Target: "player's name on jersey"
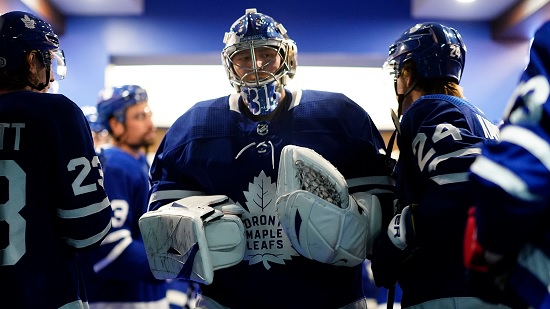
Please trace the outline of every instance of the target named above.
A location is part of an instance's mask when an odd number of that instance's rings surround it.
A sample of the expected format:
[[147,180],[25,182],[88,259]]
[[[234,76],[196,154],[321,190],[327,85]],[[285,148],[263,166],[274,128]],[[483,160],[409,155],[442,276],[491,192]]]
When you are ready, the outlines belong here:
[[[25,129],[25,123],[0,123],[0,150],[7,149],[11,150],[12,149],[16,151],[19,150],[19,146],[21,141],[21,132],[24,127]],[[11,143],[7,145],[8,141],[14,141]]]

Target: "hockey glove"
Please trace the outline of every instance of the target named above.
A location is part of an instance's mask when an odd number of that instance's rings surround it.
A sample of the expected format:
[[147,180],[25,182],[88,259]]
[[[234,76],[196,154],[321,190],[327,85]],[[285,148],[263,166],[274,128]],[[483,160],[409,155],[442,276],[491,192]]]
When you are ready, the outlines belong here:
[[380,287],[391,288],[397,284],[398,270],[402,262],[418,248],[414,230],[414,223],[410,206],[405,206],[401,212],[395,215],[389,224],[386,233],[381,233],[375,242],[373,256],[371,260],[371,265],[375,284]]
[[277,187],[277,198],[276,205],[281,225],[295,250],[304,257],[324,263],[342,266],[355,266],[363,262],[370,251],[368,239],[377,235],[380,230],[382,212],[379,200],[375,195],[360,193],[350,197],[345,179],[333,165],[314,151],[307,148],[290,145],[282,148]]

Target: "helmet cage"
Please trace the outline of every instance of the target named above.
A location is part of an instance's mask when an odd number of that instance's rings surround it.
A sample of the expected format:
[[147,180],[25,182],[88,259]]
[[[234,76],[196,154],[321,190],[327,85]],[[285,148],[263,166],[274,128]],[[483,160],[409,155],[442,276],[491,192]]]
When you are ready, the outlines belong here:
[[[224,49],[223,54],[224,63],[230,82],[239,93],[242,87],[261,87],[276,80],[283,87],[287,81],[285,77],[293,70],[288,63],[291,63],[288,58],[290,46],[285,45],[283,41],[274,39],[266,40],[254,40],[233,45]],[[281,63],[279,67],[274,73],[263,69],[273,62],[263,63],[262,67],[258,67],[255,54],[255,50],[259,48],[268,48],[274,50],[281,59]],[[233,57],[237,54],[246,51],[247,49],[250,53],[252,68],[246,68],[233,62]],[[239,76],[234,68],[238,67],[242,70],[247,71],[243,76]],[[250,75],[254,75],[254,79],[248,79]],[[277,60],[274,57],[273,61]],[[293,77],[293,73],[290,75]]]
[[[220,55],[230,83],[241,96],[253,115],[266,115],[276,108],[284,91],[284,87],[294,76],[297,64],[296,59],[297,49],[295,43],[289,37],[285,28],[269,16],[259,13],[254,9],[247,9],[245,15],[236,20],[225,35],[224,39],[225,47]],[[268,71],[263,68],[273,63],[262,63],[262,67],[258,67],[255,51],[259,48],[268,48],[274,50],[280,59],[280,66],[273,72]],[[249,50],[252,61],[250,68],[239,67],[233,60],[236,54]],[[237,67],[245,72],[242,77],[236,71]]]

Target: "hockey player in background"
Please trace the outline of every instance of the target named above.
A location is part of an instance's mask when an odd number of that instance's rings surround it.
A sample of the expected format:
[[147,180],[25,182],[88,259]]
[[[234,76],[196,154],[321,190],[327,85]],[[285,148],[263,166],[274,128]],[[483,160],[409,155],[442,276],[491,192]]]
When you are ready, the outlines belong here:
[[102,128],[106,129],[111,136],[112,145],[102,147],[98,150],[104,173],[104,185],[112,205],[112,229],[99,248],[81,255],[91,309],[113,308],[168,309],[169,307],[166,297],[167,288],[165,280],[159,280],[154,277],[149,268],[141,235],[137,225],[138,218],[147,210],[148,191],[150,187],[148,175],[149,166],[144,149],[155,142],[155,127],[152,121],[152,113],[149,107],[147,92],[138,85],[124,85],[119,87],[108,87],[100,92],[97,104],[98,120]]
[[1,308],[48,308],[81,309],[88,308],[85,287],[76,253],[99,245],[111,227],[111,210],[109,200],[104,190],[101,166],[95,152],[89,126],[80,108],[64,95],[46,93],[53,81],[63,79],[66,71],[63,52],[59,47],[59,40],[49,24],[29,12],[13,11],[0,15],[0,238],[0,296]]
[[[225,35],[222,59],[230,82],[238,93],[198,103],[176,120],[167,132],[157,152],[151,168],[152,185],[150,197],[150,211],[139,220],[142,233],[150,236],[149,256],[152,269],[161,277],[191,278],[200,282],[202,291],[196,307],[204,308],[367,308],[361,282],[362,262],[368,253],[367,246],[369,227],[376,227],[381,215],[380,210],[385,204],[392,208],[393,183],[385,164],[384,140],[366,111],[343,94],[308,90],[289,91],[284,87],[295,75],[297,48],[282,25],[269,16],[250,9],[233,24]],[[312,182],[319,181],[322,188],[337,189],[328,195],[341,197],[341,202],[316,197],[296,187],[296,171],[303,162],[311,165],[311,174],[320,165],[326,175],[344,175],[331,178],[311,177]],[[324,220],[330,224],[313,232]],[[224,221],[235,229],[224,228]],[[314,239],[328,240],[325,245]],[[223,207],[210,207],[223,202]]]
[[530,51],[530,62],[524,71],[505,112],[499,143],[486,145],[471,167],[471,179],[474,184],[475,194],[475,208],[471,208],[471,215],[465,237],[465,262],[470,272],[469,281],[480,296],[494,302],[512,303],[514,308],[550,308],[550,231],[549,218],[550,212],[550,100],[550,22],[546,22],[535,34]]
[[388,58],[384,66],[394,78],[395,90],[399,106],[397,128],[397,142],[400,153],[396,168],[397,213],[385,231],[381,232],[375,244],[372,261],[372,271],[377,285],[390,288],[398,282],[403,291],[401,303],[403,308],[489,308],[494,306],[474,297],[466,282],[464,265],[462,259],[463,237],[468,207],[471,203],[471,186],[468,180],[468,169],[480,150],[481,142],[497,139],[498,130],[479,109],[465,100],[462,89],[459,85],[465,64],[466,46],[457,30],[437,23],[419,23],[406,31],[390,46]]

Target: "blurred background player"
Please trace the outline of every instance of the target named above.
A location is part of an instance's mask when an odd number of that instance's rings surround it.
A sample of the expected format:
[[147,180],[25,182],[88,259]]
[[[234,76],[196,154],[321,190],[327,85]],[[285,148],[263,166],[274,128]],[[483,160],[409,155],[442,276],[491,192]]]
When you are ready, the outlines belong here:
[[100,146],[104,147],[108,147],[110,144],[110,136],[108,132],[99,121],[98,116],[97,110],[96,106],[86,105],[88,106],[82,106],[81,108],[87,120],[90,127],[93,140],[94,146],[98,151]]
[[[372,199],[387,205],[393,194],[393,183],[385,164],[383,139],[366,111],[343,94],[309,90],[288,91],[285,86],[295,74],[297,48],[282,25],[269,16],[250,8],[243,16],[238,18],[225,35],[222,57],[229,81],[238,93],[198,103],[185,113],[170,127],[159,147],[152,165],[152,185],[150,197],[150,210],[154,210],[173,201],[188,197],[225,195],[244,211],[242,218],[246,231],[246,249],[242,261],[236,265],[215,271],[215,277],[211,284],[203,284],[197,307],[206,308],[366,308],[366,301],[362,288],[362,262],[365,257],[360,255],[358,264],[339,266],[319,262],[300,255],[293,247],[280,226],[276,206],[276,194],[279,160],[283,146],[294,145],[311,148],[335,166],[348,181],[349,192],[344,192],[345,196],[372,193],[378,194]],[[348,232],[353,239],[367,238],[362,232],[349,228]],[[323,231],[336,238],[340,231]],[[343,264],[349,261],[339,260]]]
[[550,102],[550,22],[546,22],[535,34],[530,51],[530,62],[523,73],[505,112],[499,143],[484,145],[481,154],[471,166],[471,179],[474,184],[475,204],[465,237],[465,260],[470,272],[469,280],[480,296],[494,302],[511,303],[514,308],[550,308],[550,293],[548,289],[550,285],[550,231],[549,227],[550,193]]
[[466,47],[458,30],[440,24],[427,22],[417,24],[406,31],[390,46],[388,59],[384,65],[394,79],[395,91],[399,106],[398,115],[403,117],[397,124],[397,142],[400,153],[396,168],[397,213],[385,232],[380,233],[371,262],[374,278],[377,285],[391,288],[398,282],[403,291],[401,303],[403,308],[489,308],[493,306],[474,297],[466,282],[463,260],[463,236],[467,215],[467,210],[473,198],[470,194],[471,185],[468,181],[468,169],[480,151],[479,147],[482,142],[498,138],[498,130],[479,109],[465,100],[462,89],[459,85],[465,64]]
[[88,308],[85,289],[76,252],[98,245],[111,227],[110,216],[111,210],[108,198],[104,190],[100,164],[95,152],[86,119],[78,106],[63,95],[46,93],[51,82],[64,77],[66,70],[63,53],[59,46],[59,40],[49,24],[29,13],[14,11],[0,15],[0,227],[0,299],[4,308],[54,308],[75,309]]
[[137,220],[147,210],[147,197],[149,189],[149,167],[144,150],[155,142],[155,128],[151,118],[152,114],[148,104],[147,92],[138,85],[126,85],[103,89],[99,94],[97,105],[99,124],[111,134],[111,147],[101,147],[99,152],[104,174],[104,185],[112,206],[112,229],[98,249],[82,255],[82,259],[85,264],[85,276],[91,308],[151,308],[160,309],[169,307],[166,297],[166,282],[154,278],[149,268]]

